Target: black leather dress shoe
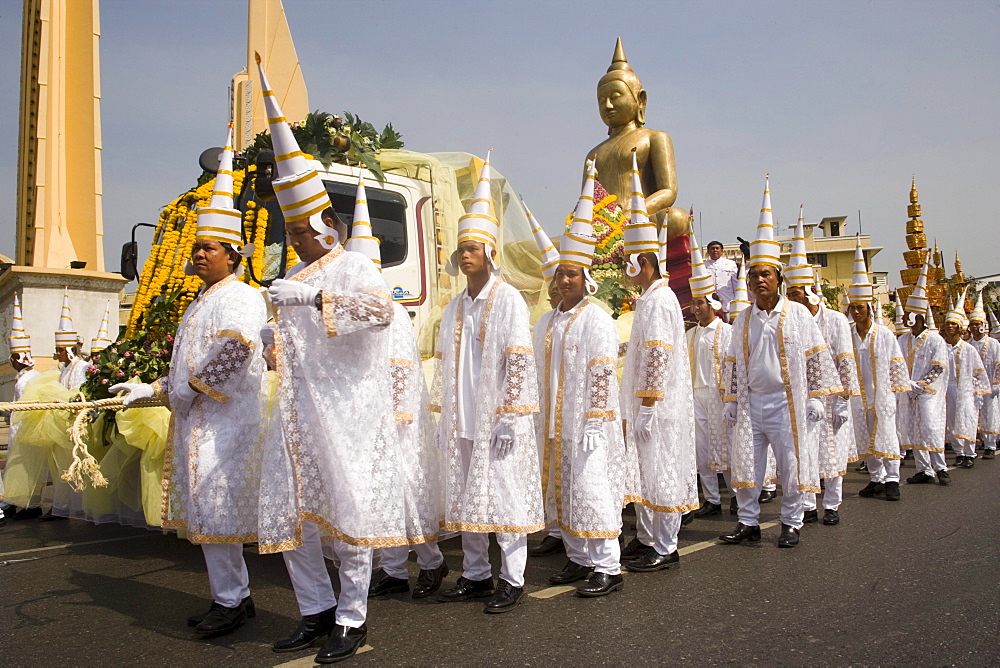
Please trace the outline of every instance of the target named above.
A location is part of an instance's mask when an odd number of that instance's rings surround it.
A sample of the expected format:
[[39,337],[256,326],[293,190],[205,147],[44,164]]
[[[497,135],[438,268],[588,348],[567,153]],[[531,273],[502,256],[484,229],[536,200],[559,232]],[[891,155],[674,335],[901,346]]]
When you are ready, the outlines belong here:
[[453,602],[493,596],[495,592],[493,584],[492,578],[479,581],[469,580],[463,576],[458,579],[455,587],[437,595],[437,600],[441,602]]
[[630,572],[653,572],[666,569],[671,565],[679,563],[679,556],[676,550],[666,555],[660,554],[654,550],[651,550],[640,558],[626,563],[625,568]]
[[365,624],[358,628],[354,628],[335,624],[330,636],[314,659],[318,663],[324,664],[340,662],[354,655],[365,643],[367,636],[367,628]]
[[686,526],[690,524],[694,520],[695,516],[693,511],[683,512],[681,519],[681,526]]
[[395,578],[390,576],[383,570],[379,569],[372,576],[368,592],[368,598],[397,593],[404,593],[409,591],[409,584],[408,579]]
[[803,520],[804,523],[814,523],[819,521],[818,512],[816,509],[804,511]]
[[822,521],[823,525],[831,526],[839,524],[840,520],[838,511],[831,509],[826,509]]
[[956,458],[953,466],[956,468],[961,467],[964,462],[966,458],[965,456],[960,455],[956,457]]
[[943,469],[937,472],[937,480],[939,485],[945,486],[951,484],[950,475],[947,470]]
[[508,612],[516,607],[521,601],[523,597],[523,587],[516,587],[501,578],[498,582],[497,591],[491,600],[487,602],[484,608],[484,613],[495,614]]
[[244,624],[248,620],[247,603],[247,599],[231,609],[214,602],[211,608],[204,618],[194,629],[198,634],[216,636],[230,633]]
[[34,508],[21,508],[14,513],[13,517],[14,521],[37,519],[42,516],[42,510],[39,506]]
[[412,598],[417,599],[425,598],[435,593],[440,587],[444,578],[448,575],[449,571],[447,564],[443,561],[440,567],[433,569],[421,569],[412,593]]
[[975,463],[975,458],[970,456],[966,456],[963,461],[960,465],[961,468],[966,469],[970,469],[974,467]]
[[887,501],[896,501],[900,500],[900,489],[898,481],[885,482],[885,497]]
[[996,456],[996,449],[984,449],[982,459],[987,460],[994,459]]
[[272,646],[272,650],[277,653],[292,652],[308,648],[316,644],[319,640],[328,636],[336,625],[335,621],[336,605],[326,610],[316,614],[304,616],[297,627],[289,637],[276,641]]
[[737,515],[739,510],[738,502],[735,496],[732,496],[730,501],[729,510],[730,515]]
[[[198,626],[208,615],[216,604],[213,602],[209,609],[202,613],[192,615],[187,618],[187,625],[193,627]],[[248,596],[241,603],[246,609],[247,619],[255,617],[255,606],[252,597]]]
[[922,471],[921,471],[906,479],[907,484],[921,484],[932,483],[936,480],[934,477]]
[[621,558],[624,560],[637,558],[652,548],[644,544],[637,538],[633,538],[626,547],[621,550]]
[[778,548],[791,548],[797,546],[799,543],[799,530],[787,525],[782,524],[782,531],[778,540]]
[[566,552],[563,541],[550,535],[545,537],[539,545],[528,549],[528,555],[532,557],[537,557]]
[[738,544],[745,540],[755,542],[761,539],[760,527],[756,525],[751,527],[740,522],[738,522],[735,529],[730,533],[721,535],[719,538],[724,542],[732,544]]
[[876,482],[870,482],[858,492],[859,496],[869,498],[877,496],[885,492],[885,484]]
[[600,597],[622,589],[624,580],[622,574],[612,575],[601,573],[594,573],[588,581],[588,582],[577,589],[577,594],[582,597]]
[[693,513],[695,518],[703,518],[722,514],[722,504],[706,503]]
[[772,490],[762,490],[760,494],[758,500],[760,504],[768,503],[774,499],[777,495],[776,491]]
[[568,560],[562,571],[549,577],[549,583],[555,585],[564,585],[588,578],[593,573],[593,567],[584,566],[576,563],[571,560]]
[[868,472],[869,470],[867,466],[867,462],[863,460],[862,460],[860,464],[854,469],[857,472]]

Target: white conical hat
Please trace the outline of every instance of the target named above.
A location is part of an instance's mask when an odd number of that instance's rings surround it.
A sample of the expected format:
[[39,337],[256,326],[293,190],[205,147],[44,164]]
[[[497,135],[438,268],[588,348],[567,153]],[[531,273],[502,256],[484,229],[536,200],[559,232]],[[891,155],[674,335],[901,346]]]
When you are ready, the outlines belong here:
[[873,299],[873,286],[868,273],[865,261],[863,248],[860,239],[860,235],[857,235],[855,253],[852,282],[848,292],[849,298],[849,303],[871,303]]
[[110,339],[109,332],[109,325],[111,302],[109,301],[102,319],[98,334],[91,340],[91,347],[90,354],[94,355],[98,354],[114,342]]
[[928,304],[925,311],[925,327],[932,331],[938,331],[936,323],[933,312],[930,305]]
[[967,324],[968,320],[965,310],[965,300],[968,287],[964,288],[957,301],[952,301],[949,310],[946,315],[944,322],[953,322],[964,328]]
[[242,243],[242,213],[233,207],[233,152],[232,143],[233,131],[231,125],[228,130],[226,144],[220,158],[209,206],[197,209],[197,221],[196,238],[200,240],[211,240],[229,244],[239,248]]
[[758,264],[769,265],[781,269],[780,254],[781,244],[774,239],[774,230],[769,188],[769,175],[765,176],[765,187],[755,240],[750,245],[750,258],[747,264],[751,267]]
[[[492,211],[491,176],[490,162],[492,149],[490,149],[481,170],[472,200],[466,214],[459,218],[456,245],[466,241],[484,243],[487,260],[494,269],[497,269],[492,253],[499,250],[499,224]],[[459,272],[457,261],[458,251],[452,253],[445,270],[449,275],[457,276]]]
[[691,253],[691,277],[689,280],[689,284],[692,297],[699,296],[703,296],[712,301],[712,295],[716,292],[716,288],[712,274],[705,268],[703,257],[695,235],[690,233]]
[[64,295],[58,327],[55,333],[55,345],[57,348],[64,347],[72,347],[77,345],[77,338],[78,334],[74,328],[72,318],[68,295],[68,286],[64,290]]
[[969,315],[969,321],[976,321],[985,324],[987,323],[986,313],[984,307],[983,294],[983,290],[981,289],[978,294],[975,306],[973,310]]
[[337,243],[337,231],[322,221],[321,212],[331,206],[329,196],[319,175],[309,164],[300,148],[269,84],[259,54],[254,54],[257,63],[277,171],[277,177],[271,182],[285,221],[290,222],[308,219],[312,228],[319,234],[319,240],[325,248],[333,248]]
[[990,325],[990,336],[996,338],[1000,339],[1000,323],[991,308],[991,310],[988,313],[988,317]]
[[630,221],[624,226],[624,240],[623,251],[626,258],[626,271],[629,276],[635,276],[639,274],[638,255],[646,252],[659,253],[659,245],[656,224],[649,220],[646,208],[636,156],[636,150],[633,148],[631,177],[632,183]]
[[903,321],[903,310],[898,301],[895,301],[896,308],[895,309],[895,317],[894,322],[895,334],[898,336],[909,331]]
[[659,232],[658,239],[658,249],[657,254],[660,273],[662,278],[669,278],[669,273],[667,269],[668,231],[668,226],[665,220]]
[[815,272],[807,258],[804,233],[803,211],[804,207],[800,204],[800,212],[793,238],[789,262],[784,274],[787,286],[792,287],[802,287],[805,291],[809,302],[814,305],[819,304],[820,298],[814,290],[815,278]]
[[596,240],[593,231],[594,192],[596,177],[595,161],[587,160],[586,165],[586,173],[582,190],[575,210],[569,230],[563,235],[560,246],[560,264],[574,265],[589,269],[592,264],[595,252]]
[[11,331],[9,338],[9,347],[11,355],[28,356],[30,359],[30,338],[23,329],[23,323],[21,307],[18,295],[15,292],[14,297],[13,313]]
[[345,246],[346,250],[361,253],[370,259],[381,270],[380,240],[374,236],[366,196],[363,175],[359,173],[353,218],[350,237]]
[[542,261],[541,268],[543,279],[546,285],[551,282],[559,262],[559,252],[554,245],[543,229],[538,223],[522,198],[521,201],[527,216],[536,245],[540,253]]
[[925,259],[918,280],[912,291],[905,300],[904,310],[908,313],[922,314],[926,313],[929,306],[927,292],[927,288],[929,269],[929,262]]
[[745,262],[740,265],[737,280],[737,285],[734,296],[729,305],[729,315],[730,323],[734,322],[737,315],[744,310],[751,306],[747,286],[746,269],[747,263]]

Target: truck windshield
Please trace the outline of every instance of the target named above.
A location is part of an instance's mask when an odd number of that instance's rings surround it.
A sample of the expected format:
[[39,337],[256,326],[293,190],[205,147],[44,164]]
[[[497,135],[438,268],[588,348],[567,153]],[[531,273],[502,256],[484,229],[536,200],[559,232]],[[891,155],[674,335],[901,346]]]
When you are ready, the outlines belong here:
[[[406,259],[407,247],[405,220],[405,200],[400,194],[366,185],[366,193],[370,217],[374,235],[380,240],[382,268],[401,264]],[[330,181],[324,181],[333,206],[342,221],[352,228],[356,185]]]

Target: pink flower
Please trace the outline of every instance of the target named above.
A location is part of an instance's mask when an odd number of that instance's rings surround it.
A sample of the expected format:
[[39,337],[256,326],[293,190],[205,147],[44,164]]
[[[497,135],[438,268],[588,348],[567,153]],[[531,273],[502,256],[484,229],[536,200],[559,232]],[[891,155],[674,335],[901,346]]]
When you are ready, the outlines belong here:
[[105,378],[104,378],[100,381],[102,385],[107,385],[109,381]]
[[88,374],[96,374],[100,371],[96,365],[89,365],[88,369],[87,370]]
[[131,358],[132,356],[132,352],[130,351],[126,351],[123,355],[123,357],[127,358]]
[[125,375],[123,371],[119,370],[115,372],[115,373],[117,377],[121,377]]
[[173,343],[175,339],[172,335],[168,334],[166,336],[166,340],[171,343]]

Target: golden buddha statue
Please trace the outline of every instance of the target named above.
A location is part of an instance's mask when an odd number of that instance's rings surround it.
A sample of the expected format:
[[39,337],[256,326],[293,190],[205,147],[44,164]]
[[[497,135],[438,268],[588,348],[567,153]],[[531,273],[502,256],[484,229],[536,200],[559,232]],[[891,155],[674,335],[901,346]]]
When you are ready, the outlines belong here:
[[596,161],[597,178],[609,193],[615,195],[620,206],[628,208],[632,190],[631,174],[632,164],[632,151],[636,154],[648,215],[659,226],[668,224],[668,241],[691,232],[688,211],[673,206],[677,196],[677,182],[672,141],[668,133],[644,127],[647,96],[640,80],[627,61],[620,38],[618,38],[612,62],[606,73],[598,82],[597,93],[600,116],[608,128],[608,138],[592,149],[587,157]]

